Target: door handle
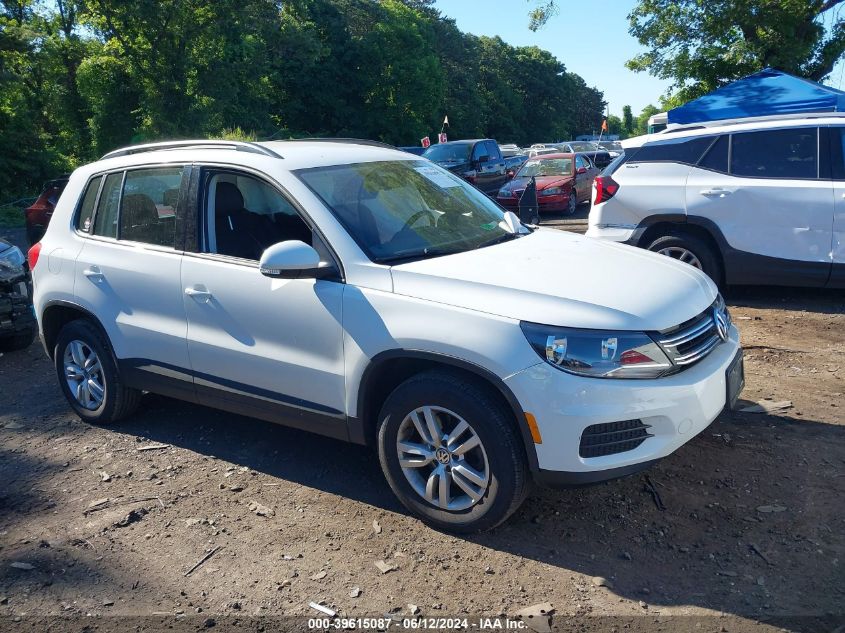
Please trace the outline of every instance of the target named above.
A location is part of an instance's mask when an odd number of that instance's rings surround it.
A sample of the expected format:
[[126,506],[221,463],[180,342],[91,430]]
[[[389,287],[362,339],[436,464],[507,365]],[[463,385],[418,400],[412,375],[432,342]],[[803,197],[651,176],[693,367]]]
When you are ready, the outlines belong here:
[[203,287],[195,287],[187,287],[184,291],[186,295],[196,300],[201,302],[208,303],[213,297],[212,293]]
[[700,191],[700,194],[704,196],[717,196],[722,198],[733,193],[729,190],[717,188],[712,189],[704,189]]
[[104,274],[100,270],[98,266],[93,265],[83,270],[83,275],[93,282],[98,283],[102,282],[105,278]]

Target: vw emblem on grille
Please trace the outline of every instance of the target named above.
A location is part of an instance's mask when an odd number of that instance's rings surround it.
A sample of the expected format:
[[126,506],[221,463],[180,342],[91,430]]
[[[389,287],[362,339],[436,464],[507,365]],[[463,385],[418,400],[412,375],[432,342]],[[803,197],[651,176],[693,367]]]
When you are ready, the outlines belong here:
[[713,319],[716,329],[717,333],[719,337],[722,341],[726,341],[728,338],[728,327],[726,319],[722,312],[719,310],[714,310]]

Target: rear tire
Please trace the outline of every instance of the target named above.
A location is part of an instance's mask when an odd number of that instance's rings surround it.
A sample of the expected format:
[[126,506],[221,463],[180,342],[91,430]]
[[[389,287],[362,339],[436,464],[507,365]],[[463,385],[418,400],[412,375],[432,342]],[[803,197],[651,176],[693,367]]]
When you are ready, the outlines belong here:
[[111,346],[106,336],[89,320],[81,319],[66,324],[59,333],[54,350],[54,362],[60,386],[71,407],[81,419],[92,424],[105,425],[113,423],[133,413],[140,403],[141,391],[124,386],[115,361]]
[[702,239],[692,235],[666,235],[653,240],[648,246],[648,250],[669,256],[689,264],[701,270],[711,278],[717,285],[722,283],[722,269],[720,261],[709,245]]
[[[460,373],[444,370],[430,370],[412,377],[397,387],[385,401],[379,417],[378,448],[380,463],[390,487],[405,507],[424,522],[435,528],[458,533],[472,533],[491,529],[506,520],[521,504],[529,493],[531,480],[521,439],[513,425],[511,412],[484,383]],[[430,433],[429,414],[433,417],[436,433]]]

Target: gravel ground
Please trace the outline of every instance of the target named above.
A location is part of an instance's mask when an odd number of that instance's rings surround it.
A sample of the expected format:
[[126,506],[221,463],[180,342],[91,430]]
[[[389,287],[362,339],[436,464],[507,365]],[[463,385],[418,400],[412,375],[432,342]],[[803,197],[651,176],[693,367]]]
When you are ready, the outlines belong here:
[[[728,295],[746,350],[746,402],[789,402],[771,414],[724,413],[706,431],[646,473],[591,487],[564,491],[536,490],[518,513],[494,532],[467,538],[438,533],[410,517],[393,498],[371,451],[263,422],[148,395],[139,414],[111,429],[85,425],[71,413],[60,393],[52,367],[38,344],[0,359],[0,630],[199,630],[307,628],[307,620],[281,616],[319,616],[308,602],[322,602],[347,617],[410,615],[466,617],[510,615],[534,604],[551,603],[555,630],[845,631],[845,400],[845,301],[841,293],[777,289],[745,289]],[[395,568],[382,574],[377,560]]]

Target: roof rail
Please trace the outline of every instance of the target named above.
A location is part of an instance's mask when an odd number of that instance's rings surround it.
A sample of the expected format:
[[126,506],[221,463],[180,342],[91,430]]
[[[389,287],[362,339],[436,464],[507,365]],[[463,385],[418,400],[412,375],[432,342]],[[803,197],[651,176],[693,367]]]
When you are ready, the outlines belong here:
[[111,151],[102,156],[100,160],[146,152],[196,148],[228,149],[264,155],[276,158],[283,158],[282,156],[270,149],[257,143],[241,141],[219,140],[182,140],[180,141],[169,141],[135,145]]
[[790,121],[806,119],[829,118],[827,117],[840,118],[845,117],[845,112],[829,111],[823,111],[756,116],[743,117],[728,119],[721,119],[709,121],[693,122],[682,124],[671,124],[666,128],[655,134],[657,135],[668,134],[696,129],[716,127],[747,123],[779,121],[779,120]]
[[388,144],[383,142],[364,139],[346,138],[336,138],[330,137],[328,138],[314,137],[312,138],[280,139],[271,141],[274,142],[314,142],[312,141],[323,142],[354,144],[386,148],[389,149],[396,149],[396,146]]

